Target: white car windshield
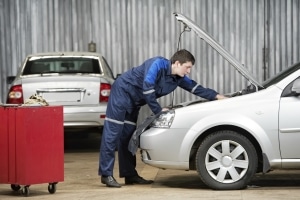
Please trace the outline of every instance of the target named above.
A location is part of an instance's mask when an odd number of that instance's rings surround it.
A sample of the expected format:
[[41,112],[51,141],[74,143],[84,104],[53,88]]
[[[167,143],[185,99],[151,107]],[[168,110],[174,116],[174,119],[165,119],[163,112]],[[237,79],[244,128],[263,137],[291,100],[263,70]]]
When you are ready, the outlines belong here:
[[280,81],[286,77],[299,69],[300,69],[300,63],[298,63],[294,65],[288,68],[287,68],[274,76],[270,78],[264,82],[263,83],[264,88],[266,88]]
[[88,73],[101,74],[101,73],[98,60],[96,59],[77,57],[68,57],[64,58],[60,57],[50,57],[52,58],[33,59],[28,61],[23,71],[23,75],[39,74],[48,73]]

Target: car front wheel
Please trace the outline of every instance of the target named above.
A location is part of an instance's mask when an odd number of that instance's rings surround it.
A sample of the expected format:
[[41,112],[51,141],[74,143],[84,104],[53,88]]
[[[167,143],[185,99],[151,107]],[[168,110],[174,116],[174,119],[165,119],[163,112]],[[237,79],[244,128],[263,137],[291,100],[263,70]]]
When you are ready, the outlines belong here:
[[204,183],[212,189],[221,190],[233,190],[245,188],[256,172],[258,160],[256,151],[253,145],[245,136],[233,131],[218,131],[207,136],[200,145],[196,155],[196,168],[200,177]]

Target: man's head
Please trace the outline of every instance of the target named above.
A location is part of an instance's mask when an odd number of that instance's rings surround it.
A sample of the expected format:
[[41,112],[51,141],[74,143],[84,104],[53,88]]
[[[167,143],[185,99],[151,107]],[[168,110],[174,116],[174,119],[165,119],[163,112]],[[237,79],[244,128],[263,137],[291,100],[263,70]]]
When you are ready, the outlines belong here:
[[182,64],[186,62],[190,62],[189,61],[194,65],[195,61],[195,59],[193,55],[188,51],[184,49],[182,49],[174,53],[174,55],[173,55],[170,60],[172,65],[173,64],[177,61],[179,61],[180,64]]
[[195,61],[195,59],[193,55],[188,51],[184,49],[177,51],[170,59],[172,67],[172,74],[177,75],[182,77],[189,74],[192,66],[194,65]]

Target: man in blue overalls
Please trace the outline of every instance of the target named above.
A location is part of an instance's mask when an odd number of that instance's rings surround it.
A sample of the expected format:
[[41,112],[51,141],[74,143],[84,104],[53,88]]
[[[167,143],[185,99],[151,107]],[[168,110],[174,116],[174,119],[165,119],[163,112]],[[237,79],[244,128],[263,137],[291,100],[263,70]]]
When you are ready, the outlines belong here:
[[113,170],[115,158],[115,151],[118,147],[119,169],[119,173],[120,177],[125,177],[125,184],[151,184],[153,180],[146,180],[139,176],[136,170],[136,157],[128,150],[128,146],[130,139],[136,128],[136,124],[140,107],[146,104],[150,107],[151,111],[155,114],[165,110],[159,104],[156,99],[170,93],[175,90],[178,86],[196,95],[209,100],[221,99],[226,98],[211,89],[203,87],[192,80],[187,76],[195,62],[194,56],[188,50],[179,50],[172,56],[170,60],[162,57],[156,57],[146,60],[142,65],[135,67],[124,73],[116,79],[112,87],[107,107],[106,115],[100,149],[99,168],[98,174],[101,176],[101,182],[109,187],[122,187],[113,177]]

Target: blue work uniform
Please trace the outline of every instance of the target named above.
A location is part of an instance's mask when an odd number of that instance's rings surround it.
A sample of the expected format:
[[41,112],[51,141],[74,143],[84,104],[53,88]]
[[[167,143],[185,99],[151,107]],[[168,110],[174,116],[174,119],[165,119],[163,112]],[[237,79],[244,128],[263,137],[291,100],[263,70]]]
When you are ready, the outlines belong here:
[[177,86],[178,86],[196,95],[212,101],[216,98],[217,92],[211,89],[203,87],[186,76],[182,77],[171,74],[171,64],[170,60],[160,57],[155,57],[147,60],[141,65],[133,68],[119,76],[112,86],[106,112],[106,116],[102,136],[100,150],[99,175],[108,176],[113,176],[113,170],[115,158],[115,151],[118,147],[119,169],[119,173],[120,177],[127,177],[137,175],[136,166],[136,157],[128,149],[128,144],[130,139],[136,128],[136,124],[140,107],[147,104],[155,115],[163,110],[157,101],[158,98],[168,94],[175,90]]

